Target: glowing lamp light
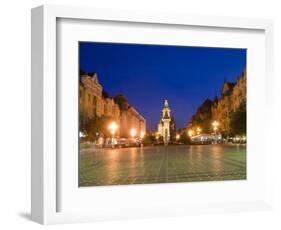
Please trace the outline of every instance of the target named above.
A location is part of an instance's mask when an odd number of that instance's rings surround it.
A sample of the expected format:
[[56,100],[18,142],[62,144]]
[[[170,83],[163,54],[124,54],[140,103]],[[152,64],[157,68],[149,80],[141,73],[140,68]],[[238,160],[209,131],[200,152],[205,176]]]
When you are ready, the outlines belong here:
[[215,127],[218,127],[219,125],[220,124],[216,121],[215,121],[211,124]]
[[188,132],[189,137],[192,137],[193,136],[193,132],[194,131],[190,130]]
[[144,138],[145,134],[142,130],[140,133],[140,137],[141,139]]
[[135,128],[133,128],[130,130],[130,134],[133,139],[135,137],[137,132]]
[[215,130],[215,133],[218,129],[219,123],[216,121],[215,120],[212,124],[214,132]]
[[79,137],[82,138],[86,136],[83,132],[79,132]]
[[116,122],[112,122],[108,127],[108,128],[110,131],[113,136],[116,132],[118,128],[118,126]]

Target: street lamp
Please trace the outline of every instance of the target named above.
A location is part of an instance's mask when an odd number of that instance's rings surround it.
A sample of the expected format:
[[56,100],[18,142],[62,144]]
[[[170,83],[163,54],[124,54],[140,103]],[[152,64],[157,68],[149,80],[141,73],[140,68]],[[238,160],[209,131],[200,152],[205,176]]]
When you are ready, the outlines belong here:
[[197,127],[196,132],[197,130],[197,134],[198,136],[201,132],[203,130],[199,127]]
[[219,124],[217,121],[214,121],[212,124],[215,135],[215,143],[217,143],[217,136],[216,136]]
[[114,145],[113,140],[114,142],[114,136],[118,128],[118,124],[117,123],[113,121],[113,123],[112,121],[108,127],[108,129],[109,129],[112,136],[112,148]]
[[178,141],[180,137],[180,135],[178,133],[176,136],[176,140]]
[[117,123],[113,121],[114,122],[110,122],[112,123],[108,126],[108,130],[109,129],[111,134],[112,134],[113,137],[116,132],[118,128],[118,127]]
[[145,135],[145,134],[142,130],[140,133],[140,138],[143,139]]
[[188,130],[188,134],[190,138],[191,137],[193,136],[193,131],[192,130]]
[[218,129],[219,123],[216,121],[215,120],[212,124],[214,132],[216,133],[217,129]]
[[133,128],[130,130],[130,134],[133,139],[136,135],[136,133],[137,133],[135,128]]

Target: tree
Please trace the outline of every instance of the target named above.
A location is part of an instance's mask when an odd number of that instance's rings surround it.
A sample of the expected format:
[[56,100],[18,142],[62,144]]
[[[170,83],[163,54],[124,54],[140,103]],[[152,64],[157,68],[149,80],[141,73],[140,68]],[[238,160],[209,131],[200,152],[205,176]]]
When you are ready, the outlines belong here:
[[187,134],[186,132],[182,132],[180,135],[179,142],[185,144],[189,144],[190,142],[190,138]]
[[159,136],[157,140],[158,145],[159,144],[164,143],[164,139],[163,136]]
[[80,69],[79,74],[82,75],[87,75],[87,71],[86,73],[85,71]]
[[247,121],[246,108],[246,102],[245,102],[241,104],[237,111],[232,113],[230,117],[230,131],[231,135],[246,135],[246,125]]
[[104,136],[105,137],[111,137],[110,130],[109,131],[108,126],[111,125],[109,124],[115,120],[112,117],[103,115],[103,117],[102,115],[99,121],[98,127],[100,134]]
[[119,105],[120,110],[124,110],[128,109],[129,105],[127,100],[125,96],[121,95],[118,95],[114,97],[114,102]]
[[199,107],[195,115],[193,115],[193,116],[190,123],[192,124],[192,128],[196,130],[197,127],[200,127],[203,133],[204,132],[208,132],[206,133],[212,132],[212,128],[210,124],[211,124],[212,118],[212,109],[213,101],[209,100],[211,99],[206,99]]
[[105,91],[103,89],[102,93],[102,97],[105,98],[109,98],[109,94]]
[[102,117],[95,116],[92,118],[88,119],[83,116],[83,113],[80,114],[80,120],[79,118],[80,124],[79,123],[80,128],[80,132],[82,132],[86,134],[86,136],[84,139],[88,141],[95,141],[100,136],[106,137],[110,137],[111,135],[109,130],[108,129],[109,124],[113,121],[113,118],[108,116],[100,116]]
[[97,138],[96,133],[100,132],[99,131],[99,118],[96,116],[92,118],[87,120],[85,124],[85,125],[84,129],[87,135],[86,139],[89,141],[95,141]]
[[156,137],[153,135],[146,135],[143,139],[142,143],[145,145],[150,145],[156,143]]
[[170,133],[171,141],[175,141],[176,139],[176,133],[177,135],[176,129],[176,125],[174,117],[172,115],[170,125]]
[[80,132],[85,132],[86,130],[87,118],[83,112],[82,112],[80,108],[79,114],[80,112],[79,117],[79,128]]

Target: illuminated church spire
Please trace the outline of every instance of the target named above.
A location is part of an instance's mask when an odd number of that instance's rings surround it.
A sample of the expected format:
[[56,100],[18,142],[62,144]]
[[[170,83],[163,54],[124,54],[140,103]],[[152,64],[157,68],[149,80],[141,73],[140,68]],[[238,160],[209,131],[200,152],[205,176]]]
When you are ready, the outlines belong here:
[[164,107],[170,107],[168,105],[168,101],[166,100],[165,99]]
[[170,113],[171,111],[169,107],[168,102],[169,101],[165,100],[163,109],[162,110],[162,117],[159,122],[158,127],[158,135],[162,137],[163,137],[164,144],[167,145],[169,143],[170,139],[170,127],[171,117]]

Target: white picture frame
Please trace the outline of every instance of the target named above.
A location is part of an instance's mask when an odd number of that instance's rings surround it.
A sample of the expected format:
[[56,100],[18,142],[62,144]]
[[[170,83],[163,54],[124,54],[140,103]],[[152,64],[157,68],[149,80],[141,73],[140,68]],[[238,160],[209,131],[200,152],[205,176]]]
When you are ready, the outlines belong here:
[[[263,210],[272,208],[272,171],[271,164],[272,158],[271,154],[272,148],[270,135],[274,135],[272,120],[272,115],[275,102],[272,89],[274,84],[273,69],[273,21],[265,19],[256,19],[224,17],[179,15],[142,12],[105,10],[97,9],[46,5],[32,9],[32,169],[31,173],[32,179],[31,195],[32,199],[31,210],[33,220],[42,224],[50,224],[115,219],[138,218],[144,217],[182,215],[199,213],[253,210]],[[264,87],[260,95],[266,107],[261,113],[265,120],[263,130],[267,133],[262,155],[259,160],[266,162],[261,170],[259,165],[253,166],[255,171],[262,170],[264,177],[260,182],[256,182],[256,188],[263,187],[263,191],[251,200],[249,198],[251,192],[244,184],[248,196],[237,196],[234,200],[222,199],[212,200],[208,198],[203,199],[201,203],[195,199],[194,203],[185,202],[181,203],[175,199],[162,205],[156,202],[150,201],[150,206],[138,203],[134,204],[128,199],[122,208],[118,202],[114,205],[107,204],[103,210],[102,204],[97,208],[88,207],[84,201],[73,200],[69,194],[67,209],[61,209],[60,204],[67,192],[62,185],[62,180],[59,174],[64,174],[60,168],[62,163],[56,153],[59,149],[58,136],[59,125],[58,114],[59,110],[57,101],[60,90],[56,77],[58,73],[58,24],[61,19],[74,20],[102,21],[106,23],[121,22],[142,25],[140,24],[152,25],[156,27],[179,27],[183,29],[187,26],[201,29],[216,28],[223,30],[239,29],[245,31],[259,31],[263,32],[264,50],[262,60],[265,73],[260,73],[260,84],[257,80],[257,87]],[[166,184],[168,185],[146,185],[146,191],[144,195],[146,198],[167,188],[168,193],[178,196],[185,196],[179,191],[185,191],[186,185]],[[101,194],[105,192],[112,196],[116,193],[120,193],[124,197],[135,193],[139,197],[142,193],[142,186],[132,186],[119,189],[103,188],[95,192],[101,195],[103,202],[108,203]],[[198,183],[189,185],[188,190],[194,189],[195,195],[198,190],[205,190],[207,185]],[[236,183],[226,184],[230,188],[238,188]],[[253,85],[254,81],[250,79],[249,86]],[[83,191],[84,194],[95,191]],[[250,130],[255,128],[250,123]],[[59,189],[65,190],[62,194]],[[72,206],[74,211],[68,209]],[[212,191],[217,191],[217,187]],[[225,186],[221,184],[216,186]]]

